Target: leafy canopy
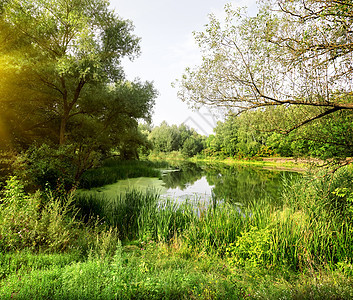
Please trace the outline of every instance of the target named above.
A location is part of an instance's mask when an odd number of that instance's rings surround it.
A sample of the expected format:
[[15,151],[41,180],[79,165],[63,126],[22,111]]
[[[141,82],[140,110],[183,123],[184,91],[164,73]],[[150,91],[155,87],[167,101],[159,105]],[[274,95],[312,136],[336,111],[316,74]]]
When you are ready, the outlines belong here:
[[226,19],[222,22],[212,15],[205,31],[194,34],[203,54],[203,63],[198,67],[186,70],[180,82],[179,97],[195,106],[206,105],[227,108],[237,112],[271,106],[286,105],[300,105],[304,107],[316,107],[306,116],[298,120],[294,128],[340,110],[349,110],[353,109],[352,92],[352,53],[353,7],[349,1],[315,0],[295,0],[291,1],[277,0],[263,0],[259,12],[255,17],[248,17],[243,9],[233,9],[231,5],[226,6]]
[[[57,143],[62,144],[66,143],[71,119],[79,115],[90,115],[97,105],[97,100],[89,96],[88,91],[96,88],[100,90],[109,83],[119,83],[124,77],[120,62],[123,57],[127,56],[133,59],[140,51],[138,38],[132,34],[133,27],[130,21],[122,19],[109,9],[109,2],[102,0],[28,0],[24,1],[10,0],[3,5],[1,17],[1,26],[6,30],[1,32],[2,45],[0,49],[3,58],[0,62],[1,70],[6,76],[3,103],[6,109],[18,108],[14,114],[19,115],[32,109],[34,116],[30,118],[29,124],[23,124],[22,132],[32,127],[41,128],[48,125],[56,127],[58,139]],[[24,94],[11,94],[12,90],[16,90],[18,86],[26,90]],[[24,102],[29,100],[31,104],[29,108]],[[18,81],[14,73],[20,74]],[[87,109],[89,100],[91,109]]]

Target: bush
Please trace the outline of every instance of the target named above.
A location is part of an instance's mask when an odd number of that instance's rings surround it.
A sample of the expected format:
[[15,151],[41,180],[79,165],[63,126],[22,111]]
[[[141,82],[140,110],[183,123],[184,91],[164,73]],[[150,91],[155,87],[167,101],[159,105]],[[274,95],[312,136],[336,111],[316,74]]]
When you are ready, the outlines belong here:
[[51,148],[50,146],[44,144],[39,147],[35,146],[30,147],[28,150],[17,158],[16,164],[15,174],[30,186],[35,189],[39,187],[43,190],[47,188],[54,190],[61,185],[67,190],[68,190],[74,186],[75,182],[76,169],[73,163],[72,151],[71,146],[63,146],[58,149]]
[[69,215],[70,199],[65,203],[49,194],[45,202],[43,196],[38,192],[31,196],[25,194],[22,183],[15,177],[11,177],[7,182],[1,202],[0,221],[0,247],[4,250],[10,251],[11,250],[30,249],[34,251],[41,250],[47,250],[51,252],[64,250],[77,238],[76,221]]
[[75,218],[77,212],[73,207],[73,194],[69,194],[66,198],[59,198],[50,192],[42,193],[38,192],[33,195],[26,195],[23,188],[23,184],[15,177],[11,177],[7,182],[0,203],[0,249],[4,251],[17,251],[25,249],[30,251],[61,252],[69,250],[77,250],[81,252],[86,253],[92,250],[103,256],[109,255],[114,251],[117,240],[117,235],[116,230],[108,229],[104,226],[100,226],[98,221],[85,224]]
[[250,230],[241,233],[241,236],[237,239],[236,243],[230,243],[228,247],[226,252],[229,258],[229,264],[233,267],[246,267],[255,268],[259,266],[259,265],[264,266],[270,254],[271,242],[271,238],[270,236],[271,232],[268,227],[260,230],[255,227],[251,227]]

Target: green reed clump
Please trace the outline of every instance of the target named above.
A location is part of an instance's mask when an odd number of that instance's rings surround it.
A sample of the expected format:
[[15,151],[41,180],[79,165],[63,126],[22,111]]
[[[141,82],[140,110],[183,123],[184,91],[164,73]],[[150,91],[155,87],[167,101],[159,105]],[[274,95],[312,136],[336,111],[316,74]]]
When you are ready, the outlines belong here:
[[194,218],[187,231],[185,237],[188,244],[193,247],[201,247],[210,251],[215,250],[224,250],[226,245],[231,242],[234,241],[239,232],[243,227],[245,222],[243,218],[247,218],[247,216],[243,217],[239,211],[231,204],[224,203],[218,205],[215,209],[210,207],[202,209],[198,218]]
[[310,217],[319,218],[321,217],[326,218],[329,214],[345,217],[350,214],[352,203],[350,200],[350,196],[353,192],[353,172],[347,168],[342,168],[332,174],[323,171],[313,175],[308,175],[301,180],[299,179],[288,181],[284,179],[284,191],[282,195],[282,199],[284,204],[298,210],[304,210],[312,215]]
[[130,238],[132,239],[136,237],[138,233],[138,220],[142,212],[146,210],[151,209],[158,198],[158,194],[149,192],[143,193],[145,192],[134,190],[126,191],[125,194],[117,194],[115,198],[110,198],[97,193],[83,194],[77,194],[75,204],[78,209],[80,214],[84,219],[86,221],[92,218],[98,217],[109,226],[117,227],[119,232],[120,238]]
[[[306,265],[314,266],[317,264],[327,263],[333,265],[339,261],[352,260],[351,255],[353,239],[350,233],[353,229],[351,222],[352,215],[352,204],[350,201],[350,196],[353,191],[352,181],[353,175],[349,170],[343,168],[333,175],[321,176],[316,179],[309,179],[305,181],[299,181],[292,187],[286,190],[283,195],[284,205],[290,209],[291,217],[286,218],[286,223],[288,232],[297,232],[300,225],[303,229],[297,233],[301,238],[296,242],[297,254],[298,259],[304,260]],[[342,189],[346,192],[342,194],[335,192]],[[282,237],[290,236],[289,233]]]
[[139,228],[140,238],[144,240],[169,241],[175,237],[182,236],[184,232],[197,217],[192,206],[187,203],[183,204],[179,204],[175,201],[167,198],[152,209],[146,209],[139,221]]
[[190,207],[186,206],[180,206],[170,200],[163,203],[159,202],[159,194],[153,190],[139,191],[141,190],[132,190],[124,192],[126,194],[117,194],[115,198],[110,198],[97,193],[85,194],[77,194],[75,204],[84,220],[89,220],[90,218],[99,216],[109,226],[117,227],[120,239],[130,239],[128,240],[138,239],[169,240],[176,234],[181,232],[189,223],[190,218],[194,217]]
[[122,179],[142,177],[160,177],[161,175],[160,170],[156,169],[161,166],[161,163],[155,163],[148,161],[123,161],[116,159],[109,159],[104,161],[101,167],[94,169],[89,170],[85,172],[80,180],[80,187],[83,188],[88,189],[114,183]]
[[316,180],[308,179],[297,181],[293,186],[287,187],[282,197],[283,205],[278,208],[255,204],[249,208],[254,213],[252,218],[245,219],[246,223],[239,229],[240,235],[231,243],[227,247],[227,253],[229,257],[229,263],[235,268],[243,267],[272,266],[287,266],[295,270],[308,271],[312,272],[327,266],[334,268],[340,262],[352,263],[353,238],[351,234],[353,227],[351,223],[350,202],[334,193],[338,186],[342,186],[348,189],[345,184],[350,183],[350,177],[343,171],[336,173],[331,182],[327,182],[325,177]]

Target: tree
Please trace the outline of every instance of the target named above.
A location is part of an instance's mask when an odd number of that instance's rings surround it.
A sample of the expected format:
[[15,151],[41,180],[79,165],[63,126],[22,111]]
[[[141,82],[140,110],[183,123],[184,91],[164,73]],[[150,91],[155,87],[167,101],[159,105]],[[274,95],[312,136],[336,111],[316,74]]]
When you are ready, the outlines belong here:
[[173,144],[171,128],[165,121],[163,121],[160,126],[158,126],[154,128],[153,129],[149,135],[149,140],[150,140],[152,144],[154,149],[158,152],[169,152],[173,151],[172,144]]
[[[10,0],[3,4],[2,15],[2,23],[8,30],[5,40],[13,36],[19,36],[18,40],[12,41],[10,48],[0,49],[10,58],[7,62],[20,71],[30,70],[35,77],[33,82],[24,82],[28,89],[34,90],[37,94],[33,97],[38,103],[32,112],[47,116],[42,122],[58,122],[58,144],[63,145],[66,141],[69,120],[79,115],[90,115],[94,110],[94,104],[90,108],[82,103],[88,99],[82,96],[91,86],[104,85],[108,83],[121,80],[123,76],[120,60],[125,56],[132,58],[139,53],[139,39],[131,33],[133,28],[131,22],[120,18],[108,8],[109,2],[102,0]],[[28,51],[17,51],[18,47],[26,45]],[[38,102],[38,94],[42,95],[41,106]],[[40,124],[32,124],[32,126],[40,126]]]
[[298,114],[294,125],[285,129],[285,133],[339,111],[351,111],[353,107],[352,64],[353,40],[353,6],[349,0],[308,0],[278,1],[264,0],[256,17],[244,16],[243,10],[234,10],[230,5],[226,6],[227,16],[223,24],[212,15],[205,31],[195,35],[203,54],[203,61],[200,67],[193,69],[187,69],[180,83],[179,98],[194,105],[207,105],[226,108],[238,112],[269,107],[299,105],[302,113]]
[[[311,121],[303,126],[298,127],[295,131],[290,131],[298,124],[298,120],[303,120],[309,115],[313,115],[316,111],[316,107],[304,107],[297,105],[293,105],[288,107],[283,106],[269,107],[259,112],[254,120],[255,127],[258,131],[267,133],[272,132],[273,138],[267,139],[266,144],[284,155],[290,155],[291,151],[296,156],[309,156],[318,157],[324,159],[335,157],[352,157],[353,153],[353,111],[349,110],[341,110],[321,117]],[[283,134],[273,134],[277,132]],[[289,134],[282,135],[287,132]]]
[[201,152],[203,149],[204,148],[203,141],[200,135],[194,135],[196,136],[191,136],[187,138],[183,144],[181,151],[182,154],[187,157],[192,157]]
[[181,151],[182,154],[190,157],[195,155],[203,149],[204,145],[203,137],[196,132],[195,130],[190,128],[184,124],[178,126],[174,125],[170,126],[164,121],[163,121],[160,126],[153,128],[149,135],[149,139],[151,142],[155,151],[160,152],[164,152]]
[[67,137],[71,144],[75,144],[82,149],[87,148],[87,151],[93,150],[98,151],[103,154],[109,154],[112,149],[118,149],[123,158],[138,158],[137,149],[140,143],[144,144],[145,142],[138,130],[138,123],[140,120],[151,121],[151,114],[157,92],[154,88],[152,83],[148,82],[142,83],[138,81],[133,82],[125,81],[106,86],[100,88],[89,89],[82,95],[86,96],[82,100],[82,108],[92,112],[88,115],[83,114],[75,116],[71,119],[69,130]]
[[237,147],[238,139],[238,129],[239,125],[236,118],[229,117],[223,122],[218,122],[216,127],[214,129],[215,134],[215,138],[212,146],[220,151],[227,156],[234,156],[238,151]]
[[259,111],[248,111],[239,116],[229,115],[223,123],[219,121],[214,129],[215,135],[208,138],[208,146],[211,153],[224,155],[229,157],[240,156],[248,157],[257,155],[260,151],[262,147],[266,146],[266,142],[268,133],[261,132],[257,127]]
[[77,184],[84,171],[98,164],[100,159],[109,154],[112,149],[118,149],[124,158],[136,157],[138,144],[146,142],[137,135],[139,120],[150,121],[152,109],[157,92],[150,82],[126,81],[120,62],[123,57],[133,58],[140,53],[139,39],[132,34],[133,27],[131,21],[123,20],[110,10],[108,0],[29,0],[23,1],[9,0],[0,4],[0,127],[1,148],[6,144],[18,151],[27,151],[22,157],[18,156],[20,161],[21,171],[26,168],[41,184],[47,180],[54,186],[56,180],[60,177],[67,179],[66,187],[70,188],[70,184]]

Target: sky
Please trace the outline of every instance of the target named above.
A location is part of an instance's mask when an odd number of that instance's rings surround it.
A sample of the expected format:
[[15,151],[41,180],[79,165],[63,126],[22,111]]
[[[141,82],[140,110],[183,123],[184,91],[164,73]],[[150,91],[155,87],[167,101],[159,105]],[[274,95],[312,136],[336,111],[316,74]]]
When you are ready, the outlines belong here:
[[139,78],[143,81],[152,81],[159,94],[154,108],[153,121],[153,126],[159,126],[164,119],[170,125],[174,124],[179,125],[183,123],[195,129],[202,134],[211,134],[219,117],[214,116],[206,107],[196,111],[191,110],[188,105],[177,98],[177,88],[172,88],[172,82],[181,77],[187,67],[193,67],[201,64],[201,55],[193,37],[193,32],[203,31],[204,27],[208,22],[208,15],[212,13],[221,18],[224,14],[224,5],[231,2],[234,6],[248,7],[250,15],[256,13],[256,0],[149,0],[110,0],[111,7],[121,18],[131,20],[135,27],[134,34],[141,38],[141,55],[133,61],[123,60],[123,66],[128,80]]

